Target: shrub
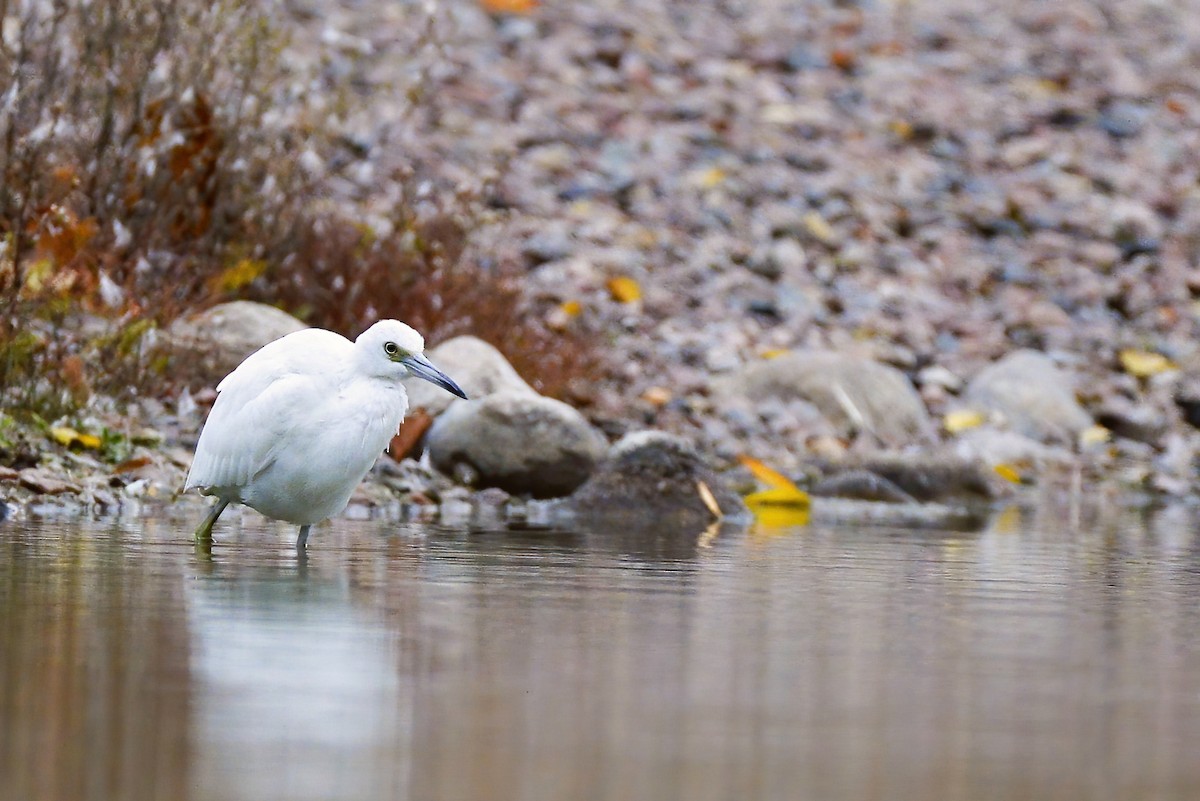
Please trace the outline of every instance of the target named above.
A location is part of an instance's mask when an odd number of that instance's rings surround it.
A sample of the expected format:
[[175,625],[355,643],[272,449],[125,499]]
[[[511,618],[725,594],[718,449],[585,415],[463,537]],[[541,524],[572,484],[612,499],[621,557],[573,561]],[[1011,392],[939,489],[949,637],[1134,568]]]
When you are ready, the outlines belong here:
[[[306,109],[312,76],[292,75],[280,62],[284,39],[269,16],[270,5],[246,0],[63,0],[53,3],[26,1],[7,16],[0,46],[0,406],[32,408],[49,419],[78,406],[92,391],[127,397],[149,386],[170,387],[142,358],[155,329],[187,310],[239,295],[265,299],[298,313],[308,321],[353,334],[377,315],[396,314],[427,332],[431,340],[470,330],[494,342],[549,392],[561,392],[580,371],[594,368],[582,341],[549,333],[529,314],[515,273],[463,263],[464,245],[478,221],[465,198],[451,197],[442,209],[419,213],[401,200],[394,212],[394,229],[382,238],[330,212],[315,213],[308,200],[323,195],[320,164],[330,163],[336,134],[320,124],[326,116]],[[528,370],[536,349],[538,370]]]

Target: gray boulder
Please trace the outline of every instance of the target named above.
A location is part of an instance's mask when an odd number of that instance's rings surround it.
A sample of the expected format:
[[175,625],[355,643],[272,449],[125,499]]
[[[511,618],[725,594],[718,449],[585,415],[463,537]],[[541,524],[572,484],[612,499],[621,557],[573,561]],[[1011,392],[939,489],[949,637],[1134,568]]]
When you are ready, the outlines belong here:
[[[473,402],[499,392],[536,394],[535,390],[523,380],[507,360],[495,347],[473,336],[460,336],[446,341],[428,350],[426,354],[430,360],[458,383]],[[423,408],[434,417],[444,411],[455,399],[451,394],[422,379],[410,378],[403,382],[409,398],[410,408]]]
[[641,431],[627,434],[612,447],[604,461],[583,485],[565,501],[571,512],[592,522],[603,521],[623,525],[643,524],[655,529],[680,528],[690,534],[717,519],[701,495],[700,482],[707,487],[725,517],[735,517],[746,514],[747,510],[739,495],[731,490],[724,481],[709,470],[690,443],[676,436],[656,431]]
[[177,320],[167,331],[167,344],[174,357],[183,364],[186,373],[210,381],[216,381],[228,374],[248,356],[269,342],[307,327],[300,320],[274,306],[248,301],[235,301],[218,305],[197,314]]
[[528,494],[538,499],[565,496],[585,481],[605,451],[606,441],[579,412],[566,404],[528,391],[505,390],[467,401],[455,401],[437,419],[427,435],[426,444],[432,463],[443,472],[478,487],[497,487],[515,495]]
[[968,384],[963,398],[967,404],[998,416],[1010,430],[1042,442],[1071,444],[1075,441],[1079,433],[1093,424],[1092,419],[1076,400],[1072,376],[1058,368],[1047,355],[1034,350],[1018,350],[980,371]]
[[769,397],[787,399],[801,398],[813,404],[830,423],[847,433],[866,432],[873,434],[887,445],[902,445],[928,436],[932,430],[932,422],[921,398],[906,376],[897,369],[865,358],[827,351],[797,351],[773,359],[755,362],[714,386],[716,396],[739,396],[756,399]]

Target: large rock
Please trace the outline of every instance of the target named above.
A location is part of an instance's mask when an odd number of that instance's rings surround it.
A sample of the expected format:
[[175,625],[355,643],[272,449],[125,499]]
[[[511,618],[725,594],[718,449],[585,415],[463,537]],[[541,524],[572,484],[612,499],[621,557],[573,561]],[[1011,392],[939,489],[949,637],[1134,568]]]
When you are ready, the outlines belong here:
[[566,496],[585,480],[605,451],[606,441],[576,410],[564,403],[529,392],[505,390],[472,401],[456,401],[437,419],[427,435],[426,444],[433,464],[441,471],[479,487],[498,487],[512,494],[527,494],[537,498]]
[[[461,336],[446,341],[428,350],[426,354],[431,361],[459,384],[471,400],[479,400],[497,392],[536,394],[535,390],[524,381],[507,360],[495,347],[473,336]],[[456,399],[444,390],[424,380],[409,377],[404,383],[412,409],[422,408],[435,417],[444,410]]]
[[249,301],[236,301],[218,305],[198,314],[178,320],[167,330],[168,344],[185,373],[197,378],[215,382],[233,370],[249,355],[271,341],[307,327],[300,320],[281,310],[268,305]]
[[702,496],[701,483],[711,492],[722,515],[734,517],[745,514],[747,510],[740,497],[727,486],[726,482],[710,471],[690,444],[678,437],[663,432],[642,431],[627,434],[612,447],[603,463],[567,500],[568,508],[574,513],[593,521],[611,521],[616,527],[642,524],[654,529],[677,528],[689,534],[717,519]]
[[801,398],[815,405],[827,420],[847,433],[865,431],[875,435],[887,445],[901,445],[926,437],[932,430],[932,423],[922,400],[906,376],[895,368],[864,358],[826,351],[797,351],[773,359],[755,362],[715,386],[717,396],[741,395],[753,399],[776,397],[786,399]]
[[1018,350],[980,371],[968,384],[963,400],[973,407],[988,411],[999,417],[1010,430],[1044,442],[1073,443],[1080,432],[1092,425],[1092,419],[1076,400],[1072,377],[1058,368],[1047,355],[1034,350]]

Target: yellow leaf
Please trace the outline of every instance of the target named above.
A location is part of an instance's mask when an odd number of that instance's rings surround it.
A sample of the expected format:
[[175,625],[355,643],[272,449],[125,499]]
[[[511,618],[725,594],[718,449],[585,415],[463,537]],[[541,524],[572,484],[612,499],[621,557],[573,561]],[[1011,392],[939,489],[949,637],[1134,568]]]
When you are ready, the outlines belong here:
[[803,222],[809,233],[815,238],[825,244],[833,244],[836,240],[836,233],[830,224],[818,213],[818,212],[812,211],[804,215]]
[[766,360],[771,360],[790,353],[789,349],[778,348],[774,349],[769,349],[761,353],[761,357]]
[[216,282],[220,290],[228,292],[235,291],[249,285],[266,271],[268,265],[264,260],[241,259],[236,264],[220,273],[216,278]]
[[607,286],[613,299],[621,303],[634,303],[642,297],[640,286],[636,280],[627,276],[620,276],[608,279]]
[[810,495],[794,486],[789,487],[775,487],[746,495],[744,500],[749,508],[753,510],[770,507],[801,509],[808,509],[811,504]]
[[1111,432],[1105,427],[1101,425],[1093,425],[1081,432],[1079,439],[1081,445],[1086,446],[1098,445],[1110,441],[1111,437]]
[[1120,352],[1119,359],[1124,371],[1138,378],[1145,378],[1176,369],[1176,365],[1166,357],[1157,353],[1134,349],[1125,349]]
[[747,455],[740,455],[737,460],[744,466],[761,482],[775,489],[800,492],[792,481],[785,476],[771,468],[761,461]]
[[91,434],[80,434],[76,441],[80,445],[85,448],[93,450],[101,448],[102,442],[100,438]]
[[50,429],[49,434],[50,438],[62,446],[68,447],[74,443],[80,436],[79,432],[70,427],[57,427]]
[[727,179],[727,174],[725,170],[719,167],[714,166],[700,171],[694,175],[693,180],[696,186],[703,189],[711,189],[723,183]]
[[903,140],[909,140],[913,135],[914,130],[912,124],[905,120],[898,119],[889,123],[889,128],[894,135]]
[[71,427],[55,427],[48,432],[52,440],[65,447],[80,447],[95,450],[100,448],[102,443],[99,437],[89,434],[82,434]]
[[949,433],[954,434],[980,426],[986,421],[986,415],[979,411],[967,409],[948,412],[943,419],[943,427]]
[[1010,464],[1002,463],[994,466],[993,469],[1000,477],[1012,483],[1018,484],[1022,483],[1022,478],[1018,470]]
[[705,505],[709,510],[718,520],[724,517],[723,513],[712,492],[705,482],[701,481],[697,481],[697,489],[701,499]]
[[743,498],[761,528],[774,529],[805,525],[809,522],[811,501],[807,493],[793,487],[791,488],[774,488],[750,494]]
[[575,317],[579,315],[582,310],[581,302],[574,300],[561,303],[560,310],[569,317]]
[[48,259],[38,259],[26,266],[22,290],[25,295],[36,295],[42,291],[54,272],[54,264]]

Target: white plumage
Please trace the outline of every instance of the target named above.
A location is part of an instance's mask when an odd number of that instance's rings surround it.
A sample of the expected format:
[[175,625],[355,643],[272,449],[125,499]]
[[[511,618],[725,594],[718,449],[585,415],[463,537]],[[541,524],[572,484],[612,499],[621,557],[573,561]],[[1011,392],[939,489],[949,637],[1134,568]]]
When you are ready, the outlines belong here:
[[423,356],[424,340],[414,329],[398,321],[383,319],[352,341],[327,330],[307,329],[287,335],[254,352],[218,385],[218,397],[203,428],[185,487],[219,499],[212,513],[196,532],[197,541],[210,541],[212,525],[228,503],[242,503],[268,516],[302,526],[296,546],[304,548],[309,526],[343,511],[354,490],[395,435],[409,405],[401,380],[408,375],[421,376],[464,398],[463,391]]

